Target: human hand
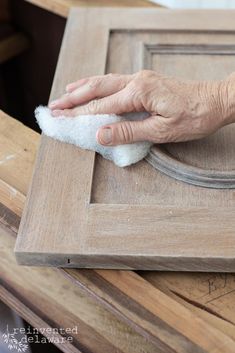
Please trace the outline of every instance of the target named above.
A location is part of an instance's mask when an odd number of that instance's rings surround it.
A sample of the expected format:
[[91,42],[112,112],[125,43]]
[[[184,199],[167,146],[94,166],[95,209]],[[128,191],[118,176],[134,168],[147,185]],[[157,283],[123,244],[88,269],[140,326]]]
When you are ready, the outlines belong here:
[[110,74],[102,76],[96,76],[79,80],[67,86],[67,93],[49,105],[54,117],[62,115],[73,117],[78,115],[97,114],[116,114],[121,115],[122,113],[148,111],[151,116],[143,121],[125,121],[104,126],[97,131],[97,139],[99,143],[110,146],[143,141],[148,141],[156,143],[176,142],[199,139],[213,133],[221,127],[235,121],[235,74],[231,75],[227,79],[219,81],[190,81],[164,76],[153,71],[144,70],[132,75],[126,75]]

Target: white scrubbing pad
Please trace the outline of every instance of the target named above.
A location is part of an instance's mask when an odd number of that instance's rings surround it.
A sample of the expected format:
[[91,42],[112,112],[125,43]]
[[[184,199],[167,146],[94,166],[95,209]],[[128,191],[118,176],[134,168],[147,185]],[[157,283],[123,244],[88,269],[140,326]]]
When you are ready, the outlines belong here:
[[49,108],[41,106],[36,108],[35,113],[36,118],[39,125],[44,134],[58,140],[76,145],[82,148],[95,151],[99,153],[105,158],[114,161],[115,164],[120,167],[124,167],[137,162],[145,157],[150,149],[151,143],[147,142],[141,142],[117,146],[103,146],[96,141],[96,133],[99,128],[104,125],[122,121],[123,120],[142,120],[148,116],[148,113],[127,114],[121,118],[121,116],[104,114],[100,115],[82,115],[70,118],[63,116],[57,117],[53,117]]

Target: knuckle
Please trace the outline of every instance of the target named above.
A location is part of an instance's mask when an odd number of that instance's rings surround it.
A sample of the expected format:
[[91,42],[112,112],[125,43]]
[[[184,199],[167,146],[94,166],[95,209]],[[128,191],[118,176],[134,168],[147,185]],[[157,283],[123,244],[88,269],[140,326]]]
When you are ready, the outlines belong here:
[[64,115],[69,117],[70,116],[74,116],[74,114],[73,110],[67,109],[64,110]]
[[147,70],[140,70],[142,71],[138,72],[135,78],[132,82],[132,83],[136,90],[137,89],[142,92],[145,92],[149,84],[149,79],[153,77],[153,71]]
[[97,110],[99,105],[99,101],[100,100],[96,99],[91,101],[87,104],[86,108],[88,113],[95,113]]
[[153,71],[144,69],[144,70],[139,71],[136,76],[138,78],[143,79],[147,79],[153,76]]
[[126,86],[126,82],[125,75],[123,75],[116,73],[110,73],[106,75],[109,80],[115,82],[116,88],[119,90],[124,89]]
[[133,132],[131,124],[128,121],[118,125],[118,129],[117,133],[120,140],[125,143],[128,143],[133,141]]
[[71,94],[67,94],[63,95],[60,99],[60,103],[66,106],[66,107],[70,107],[74,105],[76,102],[75,96]]
[[95,78],[90,79],[87,84],[88,84],[89,89],[93,91],[96,91],[99,87],[100,86],[102,81],[100,80],[102,79],[98,78],[94,77]]
[[121,75],[117,73],[110,73],[105,76],[108,78],[112,78],[110,79],[114,78],[118,78],[122,76]]

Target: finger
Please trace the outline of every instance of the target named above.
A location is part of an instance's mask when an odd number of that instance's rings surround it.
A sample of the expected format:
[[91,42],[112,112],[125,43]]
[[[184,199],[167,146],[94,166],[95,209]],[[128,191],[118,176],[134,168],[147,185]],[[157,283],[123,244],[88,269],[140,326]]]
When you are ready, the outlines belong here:
[[57,100],[50,103],[49,107],[54,110],[55,109],[62,109],[71,108],[75,106],[83,104],[95,99],[111,95],[121,90],[130,82],[132,75],[116,75],[110,74],[103,76],[97,76],[90,78],[83,84],[71,92],[64,95]]
[[132,99],[128,100],[128,96],[125,90],[122,91],[110,96],[96,100],[91,100],[88,104],[79,106],[75,108],[67,109],[56,109],[51,111],[52,116],[56,117],[60,116],[64,116],[71,117],[82,115],[110,114],[119,114],[131,112],[133,111],[133,108],[131,100]]
[[76,114],[79,115],[88,115],[93,114],[91,115],[100,114],[121,114],[131,112],[135,110],[133,104],[132,100],[127,89],[125,89],[121,91],[114,94],[110,96],[99,99],[93,100],[91,101],[87,104],[76,107]]
[[80,87],[86,83],[88,82],[89,78],[85,78],[78,80],[79,81],[72,82],[68,84],[67,84],[66,88],[66,92],[70,93],[75,90],[75,89]]
[[147,141],[149,134],[150,126],[146,119],[142,121],[125,121],[104,126],[98,130],[97,135],[97,139],[100,144],[105,145],[111,146],[118,145],[127,144],[139,141]]
[[170,125],[164,121],[169,119],[159,116],[152,116],[142,121],[125,121],[104,126],[100,128],[97,132],[97,140],[100,144],[110,146],[126,144],[142,141],[147,141],[157,143],[161,143],[170,142],[172,135]]
[[52,110],[51,113],[52,116],[55,117],[62,117],[60,116],[67,117],[75,117],[77,115],[76,110],[76,108],[74,108],[72,109],[56,110]]

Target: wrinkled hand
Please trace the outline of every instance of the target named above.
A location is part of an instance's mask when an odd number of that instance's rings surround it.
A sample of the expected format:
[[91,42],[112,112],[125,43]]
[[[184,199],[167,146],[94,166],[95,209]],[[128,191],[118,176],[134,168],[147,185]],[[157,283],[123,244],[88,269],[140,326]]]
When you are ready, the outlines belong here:
[[234,74],[221,81],[193,81],[177,79],[172,77],[167,77],[152,71],[144,70],[132,75],[126,75],[110,74],[82,79],[70,84],[66,87],[67,93],[49,105],[54,117],[61,115],[70,117],[89,114],[117,114],[146,111],[150,113],[150,117],[142,121],[126,121],[103,126],[97,133],[97,141],[104,145],[114,145],[130,143],[138,141],[150,141],[156,143],[177,142],[198,139],[210,134],[227,124],[235,122],[235,93]]

